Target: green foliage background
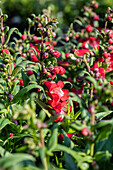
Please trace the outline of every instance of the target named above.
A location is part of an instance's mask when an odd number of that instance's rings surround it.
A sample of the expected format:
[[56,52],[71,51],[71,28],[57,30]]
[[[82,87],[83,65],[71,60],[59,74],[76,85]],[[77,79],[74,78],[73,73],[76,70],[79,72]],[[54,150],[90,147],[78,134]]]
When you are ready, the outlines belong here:
[[[92,1],[90,0],[1,0],[1,7],[4,13],[8,14],[9,17],[8,24],[9,25],[12,27],[16,24],[15,26],[19,27],[21,31],[22,30],[23,30],[26,25],[26,18],[31,16],[32,13],[39,14],[41,13],[43,9],[51,8],[51,15],[52,13],[53,17],[57,17],[60,25],[60,28],[64,28],[70,24],[74,20],[75,16],[76,16],[80,15],[81,11],[81,9],[86,3],[90,3]],[[103,17],[105,15],[108,6],[112,7],[113,5],[113,1],[111,0],[98,0],[97,3],[99,3],[99,8],[95,10],[99,15]],[[13,17],[16,16],[20,16],[21,20],[21,22],[19,23],[13,23]]]

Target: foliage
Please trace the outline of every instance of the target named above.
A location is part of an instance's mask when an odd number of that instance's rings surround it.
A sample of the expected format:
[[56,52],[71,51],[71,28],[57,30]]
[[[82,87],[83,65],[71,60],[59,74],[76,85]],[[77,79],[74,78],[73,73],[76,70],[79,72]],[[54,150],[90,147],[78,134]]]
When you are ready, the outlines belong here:
[[[113,21],[113,10],[109,7],[104,18],[105,26],[100,28],[99,23],[100,18],[95,11],[98,7],[97,1],[92,1],[91,3],[84,5],[81,16],[77,16],[69,28],[66,34],[59,36],[59,32],[56,31],[58,22],[56,18],[52,18],[49,10],[43,10],[43,13],[38,15],[33,14],[27,19],[28,27],[22,34],[16,27],[10,29],[7,25],[6,22],[8,16],[0,11],[0,86],[0,168],[5,169],[33,170],[66,169],[72,170],[79,169],[83,170],[96,169],[112,169],[113,165],[112,155],[113,153],[113,120],[112,116],[113,110],[113,58],[113,32],[110,27]],[[79,27],[79,31],[74,28],[77,23]]]

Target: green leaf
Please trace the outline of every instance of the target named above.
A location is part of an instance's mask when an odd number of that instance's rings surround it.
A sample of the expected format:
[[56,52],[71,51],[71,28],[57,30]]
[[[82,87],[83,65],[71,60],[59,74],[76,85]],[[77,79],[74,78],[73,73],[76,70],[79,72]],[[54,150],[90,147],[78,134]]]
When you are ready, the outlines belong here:
[[24,83],[24,87],[25,87],[29,84],[30,80],[26,73],[25,74],[23,70],[21,70],[23,82]]
[[56,147],[58,139],[58,124],[55,124],[52,129],[51,131],[51,135],[48,142],[48,152],[50,152],[54,151],[54,150]]
[[109,153],[113,153],[113,132],[110,134],[109,134],[108,138],[104,140],[98,141],[95,143],[95,153],[99,152],[100,151],[109,151]]
[[41,147],[39,150],[41,161],[43,165],[44,168],[45,166],[46,153],[44,152],[46,152],[46,148],[45,147]]
[[78,102],[80,105],[80,107],[84,107],[83,106],[85,107],[85,104],[82,99],[81,99],[75,94],[71,92],[71,93],[68,94],[70,95],[69,100],[70,100]]
[[81,112],[80,110],[76,112],[74,116],[74,119],[76,119],[80,116]]
[[93,82],[94,88],[95,86],[96,90],[98,85],[96,80],[92,77],[86,76],[86,80],[90,81],[92,84]]
[[113,113],[113,111],[107,111],[109,112],[104,112],[96,113],[96,115],[97,119],[101,120],[110,114]]
[[40,61],[40,59],[36,50],[34,50],[36,49],[31,47],[30,50],[31,48],[34,52],[39,61]]
[[102,151],[96,152],[96,154],[94,156],[96,161],[101,161],[103,157],[106,157],[108,159],[109,157],[109,160],[112,156],[113,155],[109,153],[108,150],[106,151]]
[[75,122],[71,124],[70,123],[70,128],[74,129],[75,130],[81,131],[84,127],[87,127],[78,120],[75,120]]
[[109,125],[113,126],[113,119],[109,120],[103,120],[98,123],[92,127],[95,129],[103,127]]
[[86,153],[81,152],[77,152],[65,146],[58,144],[57,143],[56,150],[57,151],[62,151],[66,152],[70,155],[77,161],[77,165],[78,167],[82,167],[82,164],[88,162],[89,163],[93,162],[93,160],[91,156],[84,154]]
[[5,34],[9,31],[9,27],[7,25],[3,31],[4,35]]
[[83,23],[79,20],[75,19],[74,22],[80,24],[78,25],[83,26]]
[[24,67],[20,65],[19,65],[15,67],[12,73],[12,76],[16,76],[19,71],[23,68],[24,70]]
[[4,149],[4,148],[0,146],[0,154],[2,157],[6,157],[10,155],[12,154],[10,153]]
[[99,133],[98,133],[96,138],[96,142],[99,141],[103,140],[107,138],[108,138],[109,135],[112,131],[112,127],[109,125],[108,125],[104,127],[100,130],[99,129]]
[[[78,169],[76,164],[75,163],[73,159],[69,154],[65,152],[64,154],[65,158],[65,163],[66,169],[71,170],[69,169],[74,170]],[[73,147],[74,149],[74,144],[69,138],[66,134],[64,130],[62,130],[63,133],[64,145],[72,149]]]
[[5,45],[8,43],[11,36],[13,32],[18,32],[18,29],[16,28],[11,28],[10,31],[9,31],[4,44]]
[[16,125],[10,121],[9,120],[5,118],[1,118],[0,121],[0,130],[1,130],[7,125],[9,124]]
[[32,85],[29,85],[20,90],[14,97],[12,101],[11,102],[11,103],[15,103],[21,100],[22,97],[31,90],[33,89],[37,89],[35,88],[40,89],[43,91],[44,91],[43,87],[39,85],[34,84],[30,84]]
[[8,168],[13,166],[17,164],[18,163],[22,162],[23,161],[28,161],[26,160],[33,161],[34,163],[35,159],[33,156],[32,156],[28,154],[23,154],[25,153],[21,154],[15,153],[6,157],[0,158],[0,167],[4,168]]

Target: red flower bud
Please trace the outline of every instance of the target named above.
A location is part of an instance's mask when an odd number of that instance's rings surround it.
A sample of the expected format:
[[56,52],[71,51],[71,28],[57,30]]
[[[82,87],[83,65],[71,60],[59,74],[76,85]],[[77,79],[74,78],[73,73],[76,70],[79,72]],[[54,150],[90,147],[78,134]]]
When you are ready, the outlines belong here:
[[108,16],[107,19],[107,21],[111,21],[112,17],[111,19],[111,16]]
[[36,44],[41,42],[41,39],[36,36],[34,36],[33,39]]
[[98,4],[94,4],[94,8],[98,8]]
[[9,134],[10,138],[13,136],[13,133],[11,133]]
[[64,39],[65,41],[69,41],[69,37],[66,36]]
[[23,34],[21,37],[21,38],[24,42],[27,38],[27,36]]
[[53,53],[54,57],[58,58],[61,54],[59,51],[54,51]]
[[91,25],[87,25],[86,30],[88,32],[92,32],[93,30],[92,26]]
[[33,71],[32,70],[28,70],[27,73],[28,77],[29,76],[33,74]]
[[83,136],[87,136],[89,133],[89,129],[85,128],[84,127],[81,131],[81,133]]
[[2,49],[2,54],[3,52],[3,51],[8,55],[10,53],[9,50],[5,49]]

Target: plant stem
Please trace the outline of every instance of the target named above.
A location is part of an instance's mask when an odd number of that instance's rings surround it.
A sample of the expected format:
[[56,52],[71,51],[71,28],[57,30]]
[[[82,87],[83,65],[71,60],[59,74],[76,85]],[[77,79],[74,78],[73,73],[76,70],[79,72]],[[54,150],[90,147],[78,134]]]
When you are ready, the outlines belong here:
[[40,135],[42,147],[44,147],[45,144],[44,144],[43,131],[44,130],[40,129]]
[[[41,143],[41,147],[44,147],[45,145],[43,135],[43,129],[40,129],[40,133]],[[44,164],[45,170],[48,170],[47,159],[45,155],[44,160]]]
[[[92,143],[91,146],[90,151],[90,155],[93,156],[94,154],[94,143]],[[93,126],[95,123],[95,113],[93,113],[92,116],[91,125]],[[94,133],[95,132],[92,132],[92,137]]]
[[89,73],[90,71],[90,67],[86,60],[86,56],[84,55],[83,59],[86,66],[88,70]]

